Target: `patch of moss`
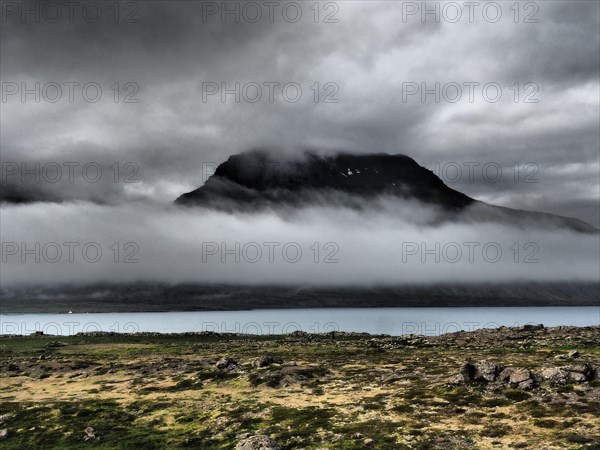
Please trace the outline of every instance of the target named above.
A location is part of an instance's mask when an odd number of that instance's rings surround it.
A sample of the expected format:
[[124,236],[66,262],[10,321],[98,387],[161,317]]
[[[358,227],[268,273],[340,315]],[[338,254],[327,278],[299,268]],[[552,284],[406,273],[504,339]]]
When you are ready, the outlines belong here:
[[484,427],[484,429],[479,434],[486,437],[494,438],[501,437],[506,435],[512,432],[512,428],[506,425],[500,424],[491,424]]
[[531,394],[522,390],[512,389],[509,388],[504,391],[504,395],[510,400],[514,401],[515,402],[521,402],[527,400],[531,398]]

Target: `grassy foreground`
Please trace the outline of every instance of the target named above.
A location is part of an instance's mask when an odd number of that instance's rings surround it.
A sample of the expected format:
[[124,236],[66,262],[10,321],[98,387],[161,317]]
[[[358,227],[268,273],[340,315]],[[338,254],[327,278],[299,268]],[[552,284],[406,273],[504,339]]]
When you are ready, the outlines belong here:
[[[193,334],[179,335],[101,335],[0,337],[0,449],[117,448],[159,449],[168,448],[226,449],[257,449],[244,441],[251,435],[267,435],[283,449],[600,449],[600,383],[596,374],[600,364],[600,327],[528,328],[505,328],[432,337],[378,337],[359,334],[263,336]],[[531,370],[531,378],[525,383],[479,378],[459,379],[465,361]],[[587,366],[586,380],[569,377],[560,368]],[[545,369],[554,370],[554,378],[541,376]]]

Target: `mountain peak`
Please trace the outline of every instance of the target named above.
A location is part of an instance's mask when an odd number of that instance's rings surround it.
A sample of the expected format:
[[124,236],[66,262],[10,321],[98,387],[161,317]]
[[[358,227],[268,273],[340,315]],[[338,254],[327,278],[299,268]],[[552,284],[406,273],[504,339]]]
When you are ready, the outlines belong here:
[[565,229],[578,232],[597,233],[597,229],[587,223],[577,219],[545,213],[519,210],[485,204],[449,187],[431,171],[421,166],[413,159],[403,154],[372,153],[368,154],[340,153],[329,155],[307,152],[295,159],[284,158],[269,152],[255,150],[230,156],[201,187],[178,198],[176,204],[188,206],[197,206],[233,212],[252,211],[266,207],[290,206],[295,207],[309,206],[313,204],[348,207],[361,209],[376,204],[376,200],[383,197],[417,201],[424,205],[433,207],[437,212],[431,220],[432,224],[448,221],[489,222],[521,227],[533,227],[539,229]]
[[282,159],[270,153],[261,151],[252,151],[231,156],[227,161],[221,164],[203,186],[178,198],[176,203],[186,205],[201,205],[218,208],[221,201],[226,200],[242,201],[248,206],[257,206],[272,203],[288,203],[301,204],[309,201],[311,192],[340,192],[363,198],[369,198],[381,195],[389,195],[413,199],[450,209],[461,209],[474,201],[467,196],[448,187],[434,174],[406,155],[381,153],[363,154],[340,153],[322,156],[309,151],[297,159]]

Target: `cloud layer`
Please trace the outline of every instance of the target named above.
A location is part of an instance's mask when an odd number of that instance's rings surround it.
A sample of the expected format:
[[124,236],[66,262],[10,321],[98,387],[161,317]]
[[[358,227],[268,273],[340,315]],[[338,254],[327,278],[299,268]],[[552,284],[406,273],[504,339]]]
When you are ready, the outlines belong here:
[[413,202],[394,201],[375,208],[359,210],[344,208],[316,207],[235,215],[198,208],[150,206],[143,203],[118,206],[104,206],[88,203],[41,204],[14,206],[2,209],[2,286],[44,284],[147,281],[152,282],[181,283],[285,284],[341,286],[397,285],[415,283],[449,282],[574,281],[597,281],[600,268],[598,236],[529,227],[514,228],[509,226],[475,221],[431,226],[425,225],[436,211]]

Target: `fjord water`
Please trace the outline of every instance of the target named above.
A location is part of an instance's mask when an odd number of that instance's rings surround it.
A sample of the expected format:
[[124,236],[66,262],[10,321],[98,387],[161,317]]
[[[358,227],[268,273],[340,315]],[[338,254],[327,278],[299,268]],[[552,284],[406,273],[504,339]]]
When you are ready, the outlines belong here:
[[373,334],[403,335],[410,334],[437,335],[446,333],[504,326],[517,327],[529,324],[542,324],[547,327],[554,326],[600,326],[600,306],[594,307],[481,307],[377,308],[283,309],[230,311],[110,313],[38,314],[0,314],[0,335],[12,334],[25,335],[40,331],[48,334],[68,336],[81,332],[92,332],[96,331],[125,333],[142,332],[177,333],[211,331],[222,333],[241,333],[257,335],[284,334],[299,331],[311,333],[324,333],[333,331],[362,332]]

